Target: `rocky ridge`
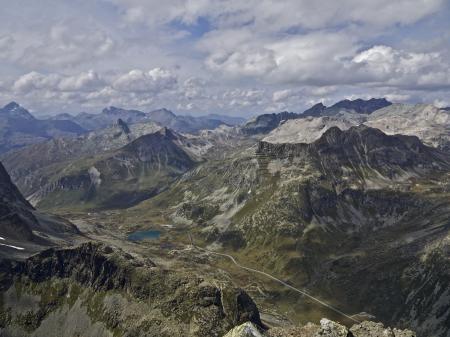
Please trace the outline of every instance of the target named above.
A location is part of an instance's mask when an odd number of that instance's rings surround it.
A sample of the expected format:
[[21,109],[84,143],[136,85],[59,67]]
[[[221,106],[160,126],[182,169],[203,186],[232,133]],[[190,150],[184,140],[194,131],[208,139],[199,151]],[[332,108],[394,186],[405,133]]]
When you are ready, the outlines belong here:
[[[158,266],[149,259],[131,255],[116,248],[97,243],[88,242],[74,248],[52,249],[46,250],[22,262],[3,260],[0,264],[0,288],[3,298],[0,308],[0,335],[5,336],[54,336],[64,330],[67,337],[84,336],[220,336],[233,327],[248,321],[261,326],[259,314],[255,304],[245,292],[225,282],[220,286],[215,285],[213,280],[195,275],[191,272],[180,270],[176,271],[168,270]],[[26,311],[19,310],[25,305]]]

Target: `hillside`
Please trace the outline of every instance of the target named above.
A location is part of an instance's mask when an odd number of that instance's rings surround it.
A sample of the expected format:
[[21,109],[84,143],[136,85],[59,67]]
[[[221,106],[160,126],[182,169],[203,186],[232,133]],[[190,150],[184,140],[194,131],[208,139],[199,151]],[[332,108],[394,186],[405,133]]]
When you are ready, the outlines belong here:
[[390,135],[399,134],[415,136],[419,137],[423,142],[431,146],[439,147],[444,149],[449,147],[450,141],[450,116],[449,112],[431,105],[421,104],[416,105],[400,104],[393,104],[375,111],[368,115],[351,113],[342,111],[330,116],[310,117],[287,121],[275,129],[263,139],[268,142],[281,143],[285,142],[292,143],[296,143],[301,142],[310,143],[319,138],[325,131],[331,127],[336,126],[344,130],[352,126],[363,124],[372,127],[377,128]]
[[[187,224],[207,243],[240,256],[241,262],[277,275],[297,286],[306,288],[322,298],[338,303],[343,310],[351,313],[366,312],[387,324],[402,322],[416,330],[422,336],[445,336],[442,326],[450,314],[445,302],[449,289],[438,286],[449,280],[450,272],[445,268],[436,267],[448,258],[448,243],[441,240],[450,234],[447,220],[450,213],[448,187],[450,183],[450,158],[447,153],[425,145],[416,137],[387,135],[376,129],[361,126],[342,131],[335,127],[331,128],[312,144],[272,144],[261,141],[256,148],[238,149],[234,155],[225,159],[201,164],[195,171],[185,175],[177,185],[134,208],[133,212],[141,216],[154,207],[165,208],[168,221]],[[287,293],[280,293],[282,298],[302,314],[303,319],[309,320],[308,312],[318,309],[307,304],[292,304]],[[437,320],[431,313],[437,311],[442,313]],[[427,285],[422,287],[421,281],[429,277]]]
[[66,240],[71,241],[71,237],[79,233],[77,228],[66,220],[36,211],[23,197],[11,180],[8,174],[0,162],[0,259],[7,257],[20,256],[27,256],[45,247],[51,246],[58,242],[62,242]]
[[115,207],[124,208],[159,193],[166,188],[174,179],[194,166],[195,162],[180,145],[180,136],[167,129],[163,128],[157,132],[141,136],[121,148],[82,158],[63,165],[59,165],[56,170],[47,176],[46,183],[39,186],[37,190],[29,197],[32,202],[43,207],[80,206],[90,208],[108,208]]

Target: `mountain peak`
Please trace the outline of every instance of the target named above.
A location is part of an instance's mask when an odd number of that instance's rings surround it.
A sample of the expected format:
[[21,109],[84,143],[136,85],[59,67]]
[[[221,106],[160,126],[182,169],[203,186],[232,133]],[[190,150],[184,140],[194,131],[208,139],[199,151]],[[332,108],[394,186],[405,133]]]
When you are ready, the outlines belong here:
[[364,100],[359,98],[360,99],[353,100],[345,99],[334,104],[331,108],[344,109],[353,110],[358,113],[369,114],[376,110],[377,110],[393,104],[384,98],[372,98],[368,100]]
[[9,111],[17,109],[22,108],[17,102],[13,101],[9,103],[3,107],[3,110],[5,110]]
[[161,109],[154,110],[149,113],[152,115],[165,115],[173,117],[177,117],[176,116],[172,111],[165,108],[161,108]]
[[105,108],[102,111],[102,113],[107,114],[112,114],[117,112],[121,110],[123,110],[114,106],[110,106]]
[[164,126],[159,131],[158,129],[157,133],[163,136],[168,138],[169,139],[173,140],[178,138],[176,133],[172,130],[171,129]]
[[0,109],[0,113],[2,113],[10,117],[17,118],[28,119],[30,120],[35,118],[30,114],[30,112],[24,108],[14,101],[12,101]]
[[310,108],[306,110],[302,113],[302,116],[312,116],[314,117],[319,116],[324,112],[327,107],[321,102],[318,103],[314,105]]

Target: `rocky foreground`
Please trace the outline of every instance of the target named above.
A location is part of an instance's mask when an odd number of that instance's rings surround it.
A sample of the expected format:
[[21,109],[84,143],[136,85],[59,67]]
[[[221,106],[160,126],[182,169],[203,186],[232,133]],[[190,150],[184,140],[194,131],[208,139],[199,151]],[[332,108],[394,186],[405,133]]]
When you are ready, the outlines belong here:
[[258,308],[246,292],[234,286],[229,282],[195,274],[188,270],[173,270],[157,265],[150,259],[99,243],[88,242],[73,248],[51,248],[22,261],[3,260],[0,264],[0,337],[61,336],[61,331],[68,337],[154,336],[239,337],[319,337],[416,337],[412,331],[385,328],[380,324],[366,322],[356,325],[349,329],[339,324],[326,319],[321,320],[320,325],[310,324],[300,327],[267,329],[260,319]]
[[409,330],[404,330],[385,328],[383,324],[366,321],[359,324],[355,325],[349,329],[342,325],[324,318],[320,321],[320,325],[309,323],[304,326],[288,328],[274,328],[267,331],[263,332],[250,322],[245,323],[232,329],[225,337],[416,337],[415,333]]

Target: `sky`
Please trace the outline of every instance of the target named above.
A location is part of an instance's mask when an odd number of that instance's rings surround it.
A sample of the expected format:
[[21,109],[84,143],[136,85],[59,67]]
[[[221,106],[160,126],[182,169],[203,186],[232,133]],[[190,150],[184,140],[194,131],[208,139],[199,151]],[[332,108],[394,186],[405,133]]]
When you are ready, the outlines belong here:
[[0,0],[0,104],[14,100],[37,115],[101,111],[106,105],[148,111],[164,107],[178,113],[197,115],[216,113],[246,117],[269,112],[289,111],[300,112],[315,103],[322,102],[327,105],[342,99],[385,97],[395,102],[432,103],[438,106],[450,106],[450,0],[185,0]]

